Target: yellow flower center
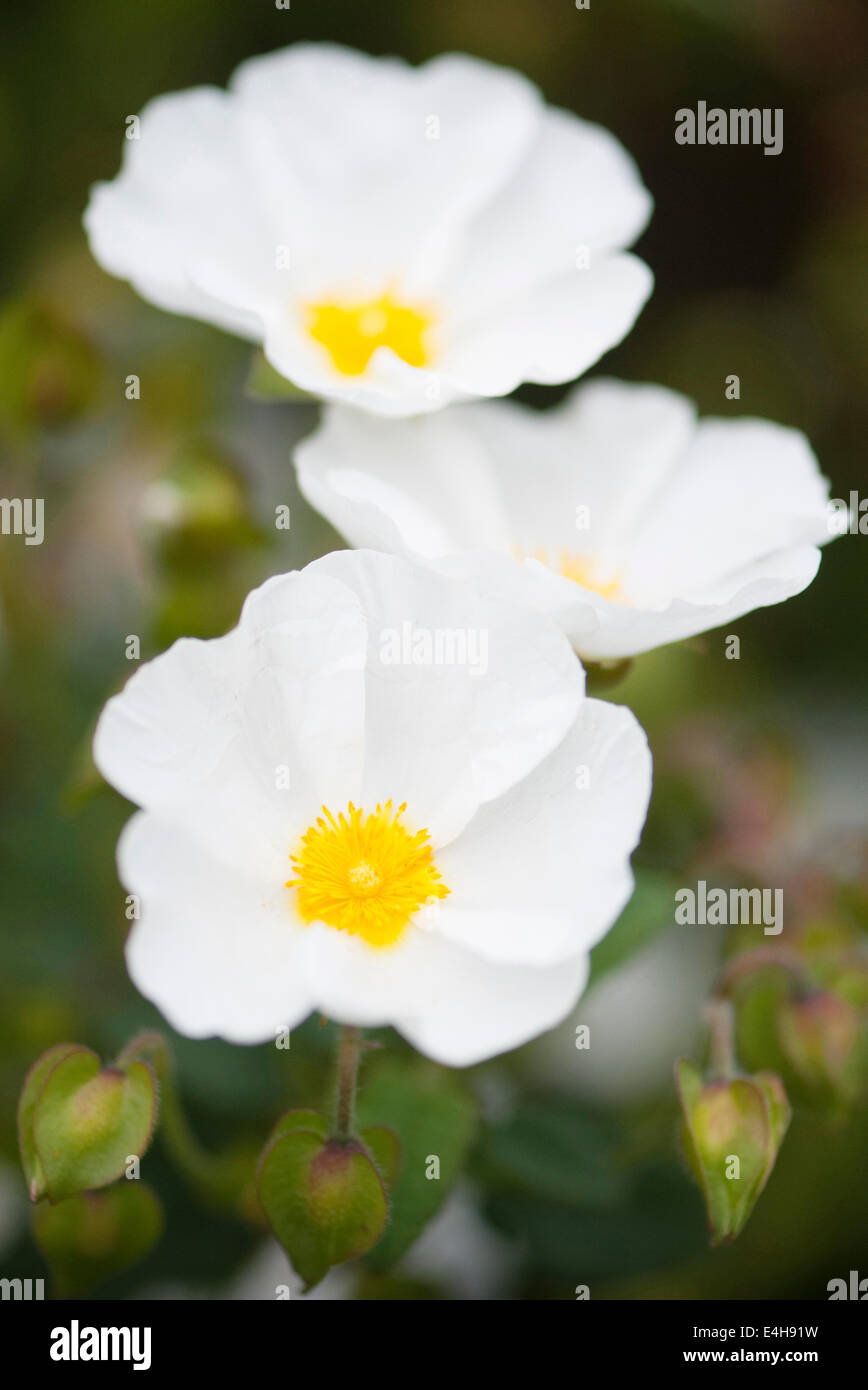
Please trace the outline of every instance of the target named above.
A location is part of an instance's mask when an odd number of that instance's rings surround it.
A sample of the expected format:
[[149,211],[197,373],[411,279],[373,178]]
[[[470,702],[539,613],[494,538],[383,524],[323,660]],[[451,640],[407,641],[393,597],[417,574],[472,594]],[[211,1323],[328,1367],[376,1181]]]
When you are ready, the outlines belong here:
[[544,547],[538,547],[531,553],[517,548],[518,557],[521,561],[531,558],[564,577],[612,601],[626,604],[628,601],[622,592],[620,576],[616,574],[608,578],[603,578],[598,564],[589,556],[561,549],[556,558]]
[[290,858],[296,876],[285,885],[296,890],[298,911],[305,922],[318,921],[360,937],[373,947],[394,945],[415,913],[433,899],[441,899],[449,894],[434,863],[427,828],[412,834],[399,820],[407,807],[403,803],[395,813],[390,800],[367,814],[352,804],[336,817],[323,805],[323,815],[304,832],[297,853]]
[[357,376],[365,373],[373,353],[380,347],[388,347],[400,358],[412,367],[425,367],[432,360],[428,337],[434,317],[428,309],[403,303],[387,291],[377,299],[360,302],[329,302],[311,303],[306,306],[306,326],[312,338],[327,350],[335,368],[344,375]]

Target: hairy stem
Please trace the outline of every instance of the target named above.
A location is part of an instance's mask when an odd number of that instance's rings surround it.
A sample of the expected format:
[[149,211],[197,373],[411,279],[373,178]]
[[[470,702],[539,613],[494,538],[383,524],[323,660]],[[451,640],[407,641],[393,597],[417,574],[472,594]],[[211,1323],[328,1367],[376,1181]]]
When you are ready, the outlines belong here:
[[706,1004],[706,1018],[710,1031],[710,1055],[712,1070],[720,1079],[729,1079],[734,1075],[736,1068],[734,1045],[734,1014],[732,1005],[728,1000],[713,998]]
[[237,1155],[231,1153],[219,1154],[210,1153],[201,1147],[188,1123],[176,1089],[170,1049],[165,1039],[159,1032],[147,1031],[136,1036],[117,1058],[120,1063],[143,1059],[152,1067],[159,1085],[159,1124],[163,1141],[177,1168],[211,1205],[234,1208],[240,1194],[241,1174]]
[[349,1138],[353,1132],[356,1088],[358,1075],[361,1041],[361,1029],[354,1026],[341,1026],[338,1049],[338,1087],[335,1123],[336,1137],[343,1139]]

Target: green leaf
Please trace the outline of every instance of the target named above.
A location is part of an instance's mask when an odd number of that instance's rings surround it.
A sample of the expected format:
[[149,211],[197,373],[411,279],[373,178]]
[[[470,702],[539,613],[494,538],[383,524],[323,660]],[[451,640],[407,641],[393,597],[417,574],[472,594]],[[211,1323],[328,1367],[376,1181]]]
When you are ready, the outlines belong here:
[[77,1044],[61,1043],[50,1049],[32,1066],[25,1079],[18,1105],[18,1131],[21,1160],[31,1201],[35,1202],[45,1195],[45,1176],[35,1146],[33,1135],[33,1120],[38,1096],[52,1070],[64,1058],[75,1052],[87,1052]]
[[52,1202],[113,1183],[123,1172],[129,1155],[141,1157],[150,1143],[156,1116],[156,1084],[150,1067],[143,1061],[133,1062],[126,1070],[114,1066],[101,1070],[98,1056],[87,1049],[77,1048],[53,1065],[36,1099],[32,1123],[33,1144],[42,1170],[44,1192]]
[[499,1230],[521,1244],[532,1268],[559,1282],[567,1299],[578,1283],[590,1283],[596,1297],[595,1282],[634,1276],[654,1269],[700,1257],[707,1248],[701,1201],[686,1176],[673,1165],[652,1163],[633,1170],[627,1196],[613,1207],[585,1208],[569,1207],[517,1193],[503,1192],[489,1196],[484,1213]]
[[245,394],[252,398],[267,401],[289,401],[300,402],[311,401],[315,399],[311,394],[296,386],[275,369],[261,350],[257,350],[253,356],[245,387]]
[[637,873],[634,893],[615,925],[592,951],[589,988],[598,983],[601,978],[647,946],[658,932],[674,923],[674,897],[678,882],[670,875],[656,870],[644,870]]
[[[364,1085],[357,1110],[362,1124],[386,1124],[399,1136],[402,1154],[401,1171],[390,1193],[390,1221],[382,1240],[368,1257],[368,1264],[376,1271],[385,1271],[406,1252],[442,1203],[458,1175],[476,1130],[476,1106],[456,1077],[423,1064],[409,1067],[385,1066]],[[439,1177],[426,1175],[434,1169],[433,1158],[439,1160]]]
[[283,1134],[268,1145],[261,1158],[258,1175],[258,1194],[269,1223],[308,1290],[319,1282],[332,1266],[365,1253],[377,1242],[386,1224],[388,1206],[383,1184],[375,1167],[358,1141],[325,1141],[314,1130],[297,1130]]
[[627,1177],[617,1160],[617,1137],[612,1127],[583,1107],[562,1097],[550,1099],[524,1099],[507,1123],[489,1131],[480,1154],[490,1186],[526,1192],[534,1196],[570,1206],[591,1208],[613,1204],[625,1191]]
[[88,1193],[69,1198],[54,1205],[42,1201],[34,1210],[34,1236],[51,1269],[57,1297],[84,1296],[105,1279],[143,1258],[158,1240],[163,1230],[162,1210],[156,1195],[147,1185],[137,1181],[127,1181],[105,1192]]

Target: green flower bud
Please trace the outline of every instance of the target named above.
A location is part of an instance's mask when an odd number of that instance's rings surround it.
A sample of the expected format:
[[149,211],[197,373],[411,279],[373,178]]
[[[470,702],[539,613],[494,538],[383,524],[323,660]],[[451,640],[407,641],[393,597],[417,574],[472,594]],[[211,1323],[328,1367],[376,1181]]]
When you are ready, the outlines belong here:
[[[384,1181],[367,1145],[359,1139],[325,1138],[323,1120],[311,1112],[295,1111],[280,1120],[261,1157],[258,1172],[258,1192],[262,1207],[276,1236],[308,1289],[318,1283],[332,1266],[364,1254],[379,1241],[389,1212]],[[387,1162],[394,1166],[396,1139],[387,1144],[381,1134],[374,1136],[381,1157],[388,1152]]]
[[794,1077],[809,1097],[826,1104],[852,1104],[864,1089],[868,1078],[868,1029],[863,1011],[832,992],[818,990],[800,998],[791,998],[783,1001],[778,1014],[779,1036],[788,1067],[792,1069]]
[[34,1209],[34,1238],[50,1266],[54,1279],[54,1292],[57,1297],[85,1296],[100,1282],[144,1257],[156,1242],[163,1229],[162,1209],[154,1192],[143,1182],[127,1182],[103,1192],[89,1192],[52,1205],[42,1203]]
[[772,1073],[758,1073],[754,1076],[704,1081],[700,1072],[692,1063],[681,1059],[676,1065],[676,1077],[683,1115],[687,1158],[705,1199],[713,1246],[735,1238],[742,1231],[771,1172],[790,1119],[790,1107],[780,1079]]
[[131,1158],[140,1159],[149,1145],[155,1123],[157,1103],[156,1083],[150,1067],[143,1061],[100,1069],[99,1058],[90,1050],[75,1044],[61,1044],[40,1057],[25,1080],[18,1111],[21,1158],[32,1202],[46,1197],[52,1202],[111,1184],[122,1174]]

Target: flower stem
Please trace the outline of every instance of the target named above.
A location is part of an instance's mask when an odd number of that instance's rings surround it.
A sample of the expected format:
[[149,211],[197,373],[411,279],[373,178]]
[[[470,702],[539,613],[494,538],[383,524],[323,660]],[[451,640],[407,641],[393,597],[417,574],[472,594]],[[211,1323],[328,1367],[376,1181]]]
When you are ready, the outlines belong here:
[[710,1031],[710,1057],[712,1069],[719,1078],[729,1080],[736,1072],[734,1044],[734,1014],[732,1005],[727,999],[713,998],[706,1004],[706,1018]]
[[122,1064],[137,1060],[148,1061],[158,1081],[160,1093],[159,1123],[164,1143],[177,1168],[206,1201],[213,1205],[234,1210],[247,1175],[239,1155],[228,1151],[222,1154],[209,1153],[200,1146],[188,1123],[176,1088],[170,1050],[165,1038],[156,1031],[146,1031],[137,1035],[123,1050],[117,1060]]
[[793,952],[776,947],[758,947],[731,959],[720,974],[715,990],[716,997],[730,998],[736,986],[758,969],[775,968],[786,972],[795,980],[796,984],[804,987],[806,980],[805,969]]
[[338,1088],[335,1123],[336,1137],[340,1139],[348,1139],[352,1134],[354,1122],[355,1098],[358,1074],[361,1042],[361,1028],[347,1025],[340,1028],[338,1052]]

